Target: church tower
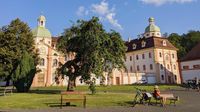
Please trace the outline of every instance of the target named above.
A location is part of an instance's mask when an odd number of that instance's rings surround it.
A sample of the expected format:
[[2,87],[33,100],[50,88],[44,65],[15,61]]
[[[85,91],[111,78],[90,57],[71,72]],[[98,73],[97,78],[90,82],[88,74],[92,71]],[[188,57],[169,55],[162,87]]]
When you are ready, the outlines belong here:
[[159,27],[155,25],[155,19],[152,17],[150,17],[149,20],[149,24],[145,29],[144,37],[147,38],[154,36],[157,37],[161,37],[160,27],[159,29]]

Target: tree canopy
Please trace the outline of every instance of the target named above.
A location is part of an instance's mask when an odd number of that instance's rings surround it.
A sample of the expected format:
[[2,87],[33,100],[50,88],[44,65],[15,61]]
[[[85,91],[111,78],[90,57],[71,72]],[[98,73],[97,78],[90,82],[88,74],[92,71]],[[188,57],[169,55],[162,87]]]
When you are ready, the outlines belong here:
[[[17,18],[18,19],[12,20],[10,24],[1,28],[0,33],[0,74],[1,78],[3,78],[7,80],[11,80],[10,79],[14,80],[19,78],[21,74],[18,74],[20,75],[13,77],[14,73],[18,68],[19,65],[23,59],[23,55],[27,52],[32,59],[33,57],[34,66],[36,66],[37,62],[37,55],[34,49],[34,42],[32,33],[28,25]],[[23,66],[26,67],[28,66]]]
[[[112,30],[111,32],[106,32],[102,25],[97,17],[93,17],[92,19],[88,21],[84,20],[78,20],[76,24],[75,24],[71,27],[65,30],[65,31],[59,40],[58,44],[57,46],[59,50],[66,54],[69,53],[74,53],[75,55],[74,59],[71,60],[62,65],[61,70],[60,68],[61,74],[66,74],[73,83],[75,79],[75,78],[81,75],[81,79],[84,81],[90,80],[91,76],[91,74],[95,74],[96,77],[101,76],[105,70],[109,70],[111,71],[115,68],[123,68],[124,64],[123,60],[125,57],[125,50],[126,48],[123,41],[122,40],[120,34]],[[68,83],[68,91],[70,88],[70,83]]]
[[169,35],[168,39],[173,45],[179,49],[178,51],[178,55],[179,59],[183,57],[196,45],[197,45],[198,42],[200,42],[200,31],[190,31],[186,34],[180,35],[176,33],[173,33]]

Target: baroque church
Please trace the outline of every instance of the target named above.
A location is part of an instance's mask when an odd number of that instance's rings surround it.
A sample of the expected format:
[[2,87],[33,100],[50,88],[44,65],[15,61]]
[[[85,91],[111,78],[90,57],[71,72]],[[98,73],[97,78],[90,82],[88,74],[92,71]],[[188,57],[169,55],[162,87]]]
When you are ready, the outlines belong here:
[[[127,70],[113,70],[111,77],[107,77],[107,73],[104,73],[105,78],[104,85],[110,84],[115,85],[125,84],[142,83],[181,83],[180,77],[179,68],[177,60],[177,50],[166,38],[161,36],[160,28],[154,24],[154,18],[149,18],[149,24],[146,28],[145,31],[139,38],[127,41],[125,44],[127,47],[125,63]],[[75,54],[64,55],[56,50],[56,44],[59,37],[53,37],[50,31],[45,27],[46,23],[46,18],[42,15],[37,19],[38,25],[36,28],[32,30],[35,42],[35,47],[39,53],[40,61],[37,67],[41,70],[35,75],[32,86],[35,87],[40,86],[44,86],[67,85],[67,78],[59,79],[61,83],[56,83],[55,79],[56,77],[56,71],[59,62],[63,63],[74,58]],[[78,85],[84,85],[84,83],[79,80],[81,78],[77,78],[76,83]],[[97,85],[100,84],[102,77],[96,79]]]

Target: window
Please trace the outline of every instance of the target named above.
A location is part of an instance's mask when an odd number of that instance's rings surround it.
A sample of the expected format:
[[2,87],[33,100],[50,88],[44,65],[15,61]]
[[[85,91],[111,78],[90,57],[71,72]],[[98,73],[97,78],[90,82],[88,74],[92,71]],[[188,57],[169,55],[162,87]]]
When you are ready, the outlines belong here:
[[170,69],[170,65],[168,64],[167,63],[167,68]]
[[160,67],[163,71],[163,65],[161,63]]
[[41,21],[41,26],[43,26],[43,21]]
[[175,56],[176,55],[172,54],[172,58],[175,58]]
[[53,62],[53,67],[55,67],[59,64],[58,63],[57,59],[54,59]]
[[163,42],[162,40],[163,46],[167,46],[166,41],[167,40],[163,40]]
[[142,54],[142,59],[145,59],[145,54]]
[[150,52],[149,53],[149,58],[152,58],[152,56]]
[[139,56],[137,55],[136,54],[136,59],[139,60]]
[[142,43],[142,47],[145,47],[146,43],[145,41],[142,41],[141,45]]
[[176,70],[176,65],[174,65],[174,70]]
[[162,57],[162,53],[160,52],[159,51],[159,56]]
[[166,55],[165,58],[167,60],[169,60],[169,55]]
[[146,34],[146,36],[149,36],[149,34]]
[[130,56],[130,61],[132,61],[132,56]]
[[164,80],[164,75],[161,75],[161,79]]
[[143,70],[145,71],[146,70],[146,66],[144,64],[143,66]]
[[154,65],[150,64],[150,70],[153,70],[153,66]]
[[137,65],[137,71],[140,71],[139,65]]
[[152,33],[152,37],[153,36],[156,34]]
[[133,44],[132,48],[133,46],[133,49],[136,49],[136,44]]
[[189,70],[189,66],[183,66],[183,69],[187,70],[188,68]]
[[45,65],[45,61],[43,57],[40,61],[40,66],[44,66]]
[[134,71],[132,70],[132,66],[130,66],[130,72]]
[[200,65],[193,65],[194,70],[195,69],[199,69],[200,67]]
[[177,81],[177,77],[178,76],[174,75],[175,81]]

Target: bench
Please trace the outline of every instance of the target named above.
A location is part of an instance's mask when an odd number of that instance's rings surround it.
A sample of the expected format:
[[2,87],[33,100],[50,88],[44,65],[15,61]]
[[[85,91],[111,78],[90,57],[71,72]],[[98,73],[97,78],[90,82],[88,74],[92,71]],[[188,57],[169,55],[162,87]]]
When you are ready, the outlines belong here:
[[174,96],[173,94],[160,94],[161,97],[157,98],[154,94],[153,96],[156,101],[156,105],[157,105],[159,101],[160,105],[162,103],[161,100],[162,102],[162,97],[165,97],[167,101],[168,99],[171,106],[171,104],[175,104],[173,105],[176,106],[176,102],[180,99],[179,98],[178,96]]
[[176,106],[176,102],[179,101],[179,96],[175,96],[177,97],[169,98],[168,99],[170,102],[170,104],[174,104],[174,106]]
[[2,88],[0,91],[0,95],[6,96],[6,93],[8,93],[12,94],[13,92],[13,86],[8,86],[4,87],[3,91]]
[[[86,94],[85,94],[81,92],[73,91],[68,91],[70,92],[66,91],[65,92],[61,92],[61,103],[60,108],[62,108],[64,100],[65,102],[78,101],[82,101],[83,103],[83,107],[86,108]],[[70,97],[66,98],[65,96],[73,96],[71,95],[76,95],[80,97],[74,98],[68,98]]]

